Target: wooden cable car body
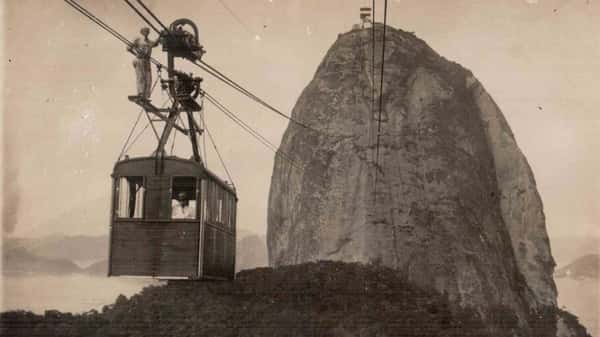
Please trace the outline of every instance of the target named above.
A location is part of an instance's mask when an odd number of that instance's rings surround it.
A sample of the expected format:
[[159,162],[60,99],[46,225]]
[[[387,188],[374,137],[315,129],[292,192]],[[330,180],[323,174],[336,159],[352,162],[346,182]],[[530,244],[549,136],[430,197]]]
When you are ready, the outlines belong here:
[[[113,173],[113,201],[111,225],[109,276],[148,276],[164,278],[213,279],[232,279],[235,266],[235,238],[237,197],[234,190],[227,184],[197,162],[174,157],[167,157],[162,160],[164,166],[158,175],[155,169],[155,157],[142,157],[123,160],[116,163]],[[178,193],[183,191],[189,194],[190,203],[195,204],[193,218],[174,218],[172,205]]]
[[[235,271],[236,220],[237,198],[235,189],[207,169],[201,160],[196,136],[203,131],[195,120],[192,112],[202,110],[195,100],[201,91],[199,87],[201,80],[173,70],[175,57],[192,59],[203,53],[202,47],[198,45],[197,29],[191,20],[178,19],[170,27],[178,30],[161,35],[162,47],[168,54],[168,69],[169,79],[162,81],[172,99],[172,106],[167,109],[158,109],[148,101],[131,96],[130,100],[141,106],[148,115],[165,124],[156,150],[152,156],[121,159],[115,164],[113,174],[109,266],[108,276],[140,276],[173,279],[203,280],[208,279],[233,279]],[[187,135],[192,145],[193,155],[190,160],[167,155],[164,148],[173,129]],[[182,112],[187,115],[188,128],[183,130],[176,122]],[[192,25],[194,36],[181,30],[182,25]],[[179,199],[184,194],[187,207],[182,207]]]

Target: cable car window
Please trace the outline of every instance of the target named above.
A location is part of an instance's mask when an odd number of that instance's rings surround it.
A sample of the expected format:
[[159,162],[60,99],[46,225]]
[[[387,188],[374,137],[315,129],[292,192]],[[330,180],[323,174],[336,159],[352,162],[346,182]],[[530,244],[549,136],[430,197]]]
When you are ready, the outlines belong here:
[[203,179],[202,181],[201,179],[201,205],[200,203],[201,210],[200,215],[201,213],[201,221],[203,222],[207,220],[207,206],[208,208],[207,201],[207,195],[208,197],[207,191],[207,187],[208,181]]
[[233,230],[233,229],[235,225],[235,219],[236,203],[235,198],[232,194],[227,194],[227,202],[228,206],[227,219],[227,223],[228,229]]
[[171,219],[196,219],[197,215],[196,208],[196,187],[197,181],[196,177],[172,177],[171,200]]
[[208,180],[207,183],[207,198],[206,196],[207,204],[207,221],[215,225],[220,223],[221,212],[221,201],[219,197],[220,193],[220,187],[213,181]]
[[218,225],[227,229],[231,230],[234,224],[235,210],[235,201],[233,196],[223,187],[213,181],[208,180],[203,181],[202,192],[205,196],[202,207],[203,207],[203,212],[204,220],[214,225]]
[[218,191],[217,196],[217,222],[222,223],[223,223],[223,193],[222,189],[219,188]]
[[143,216],[144,197],[145,193],[144,181],[144,177],[140,176],[130,176],[128,177],[120,177],[118,180],[117,191],[116,214],[118,218],[142,218]]

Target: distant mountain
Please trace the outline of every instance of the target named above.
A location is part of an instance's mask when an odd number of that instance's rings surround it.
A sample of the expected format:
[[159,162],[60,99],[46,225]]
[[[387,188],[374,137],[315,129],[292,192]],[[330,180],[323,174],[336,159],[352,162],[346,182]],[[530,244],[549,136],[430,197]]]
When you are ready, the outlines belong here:
[[257,235],[250,234],[250,235],[241,237],[237,242],[236,253],[236,271],[260,267],[266,267],[268,264],[267,250],[265,238]]
[[80,268],[74,263],[67,259],[57,259],[41,257],[32,254],[22,247],[17,247],[4,252],[2,259],[3,265],[2,269],[4,275],[40,274],[50,274],[59,275],[70,274],[80,272]]
[[589,278],[593,278],[597,279],[600,278],[600,255],[596,254],[590,254],[579,258],[574,261],[566,266],[560,268],[555,271],[555,277],[559,278],[564,277],[569,277],[575,279]]
[[108,268],[108,261],[107,259],[103,259],[103,260],[96,262],[85,268],[82,271],[87,274],[94,276],[107,276]]
[[[4,275],[29,273],[42,274],[63,274],[78,273],[84,271],[75,262],[106,260],[108,253],[108,236],[70,236],[58,234],[36,238],[5,237],[3,243],[4,265],[2,271]],[[97,266],[92,265],[86,269]]]
[[[54,235],[36,239],[17,239],[16,245],[25,248],[31,253],[35,255],[48,258],[78,260],[98,260],[106,258],[108,254],[108,236],[84,236],[80,235],[76,236],[70,236]],[[9,239],[5,243],[7,247],[11,244],[10,241],[15,239]]]
[[[3,273],[8,274],[17,272],[36,273],[47,273],[58,274],[78,272],[96,276],[106,276],[108,268],[108,236],[75,236],[54,235],[38,238],[4,238],[3,247],[5,258]],[[248,230],[240,229],[237,234],[238,239],[237,246],[237,270],[268,266],[266,239]],[[78,267],[75,262],[97,261],[84,268]]]
[[550,239],[552,254],[559,269],[564,266],[565,266],[581,256],[592,254],[600,254],[600,237],[596,235],[592,234],[587,236],[566,236],[564,235],[552,237]]

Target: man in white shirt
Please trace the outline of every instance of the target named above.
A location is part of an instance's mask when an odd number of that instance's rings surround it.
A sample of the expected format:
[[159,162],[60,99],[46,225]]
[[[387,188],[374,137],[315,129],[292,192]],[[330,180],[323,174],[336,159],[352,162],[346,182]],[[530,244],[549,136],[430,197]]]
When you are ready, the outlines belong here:
[[152,48],[156,47],[159,43],[160,39],[153,41],[148,38],[150,31],[148,27],[143,27],[140,32],[142,36],[135,39],[131,45],[127,47],[127,51],[134,52],[136,57],[133,62],[133,65],[135,69],[137,89],[139,98],[147,100],[150,98],[152,82],[151,65],[151,59]]
[[194,219],[196,212],[195,205],[189,201],[185,192],[179,192],[177,195],[177,199],[172,200],[172,219]]

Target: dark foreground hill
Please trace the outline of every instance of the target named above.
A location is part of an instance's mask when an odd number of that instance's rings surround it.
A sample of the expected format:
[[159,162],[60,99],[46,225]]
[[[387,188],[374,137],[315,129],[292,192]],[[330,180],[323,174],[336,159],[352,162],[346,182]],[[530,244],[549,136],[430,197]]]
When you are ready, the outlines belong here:
[[[140,293],[128,299],[121,295],[114,304],[104,307],[101,313],[94,311],[78,315],[49,311],[43,316],[27,312],[6,312],[1,314],[0,336],[260,336],[508,336],[514,333],[523,336],[530,334],[519,333],[514,316],[500,309],[496,318],[504,330],[491,332],[473,311],[454,308],[446,297],[431,290],[420,289],[401,278],[397,272],[388,268],[336,262],[320,262],[277,268],[262,268],[240,272],[235,282],[171,282],[167,285],[147,287]],[[539,313],[529,324],[538,330],[528,332],[536,336],[556,336],[554,325],[554,312]],[[568,316],[575,324],[576,317]]]

